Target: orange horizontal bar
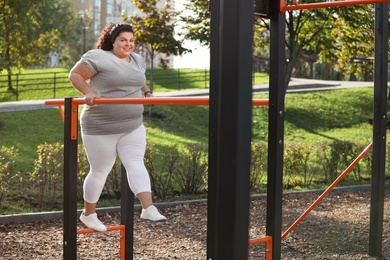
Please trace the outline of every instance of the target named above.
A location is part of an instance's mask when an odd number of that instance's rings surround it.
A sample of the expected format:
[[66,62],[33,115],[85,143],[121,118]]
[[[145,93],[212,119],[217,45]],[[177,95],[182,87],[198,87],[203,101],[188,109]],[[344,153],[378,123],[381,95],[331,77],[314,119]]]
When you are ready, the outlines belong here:
[[[107,227],[107,232],[110,231],[114,231],[121,230],[119,231],[125,230],[125,225],[117,225],[119,226],[115,226]],[[77,230],[77,234],[87,234],[100,232],[92,229],[79,229],[81,230]]]
[[283,12],[293,10],[301,10],[305,9],[324,8],[330,7],[345,6],[350,5],[369,4],[382,3],[386,3],[390,2],[389,0],[345,0],[329,2],[313,3],[309,3],[297,4],[298,1],[294,1],[296,5],[285,5],[285,0],[280,0],[280,11]]
[[256,244],[265,243],[272,241],[272,237],[270,236],[265,236],[267,237],[254,239],[249,239],[249,244],[252,245]]
[[[196,106],[201,105],[209,105],[209,97],[154,97],[152,98],[96,98],[94,101],[95,104],[135,104],[158,105],[188,105],[186,106],[192,105]],[[270,100],[266,99],[253,99],[252,104],[255,106],[268,106]],[[60,99],[55,99],[53,100],[46,100],[45,103],[47,105],[54,105],[58,106],[64,104],[64,100]],[[85,104],[84,98],[74,98],[73,101],[76,104]]]

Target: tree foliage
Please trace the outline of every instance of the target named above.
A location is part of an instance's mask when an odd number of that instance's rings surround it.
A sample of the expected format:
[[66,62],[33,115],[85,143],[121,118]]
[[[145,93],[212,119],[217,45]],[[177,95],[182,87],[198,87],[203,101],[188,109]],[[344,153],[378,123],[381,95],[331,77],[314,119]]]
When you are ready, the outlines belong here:
[[[333,64],[333,69],[345,75],[351,74],[372,73],[372,64],[368,58],[373,56],[374,50],[374,10],[373,5],[356,5],[354,6],[345,6],[339,7],[289,11],[286,12],[286,52],[287,56],[285,89],[287,89],[291,76],[296,67],[302,66],[302,58],[310,56],[313,60],[312,63],[317,62],[328,64]],[[181,19],[185,24],[185,38],[198,41],[203,45],[209,45],[210,21],[210,13],[208,4],[208,0],[187,1],[186,9],[190,11],[191,15],[182,16]],[[256,19],[254,23],[254,51],[261,49],[263,53],[267,53],[269,46],[270,31],[269,33],[270,21],[262,19]],[[351,62],[355,57],[364,61],[358,64]],[[309,2],[306,0],[302,0],[300,3]]]
[[[167,55],[179,55],[189,51],[183,47],[181,41],[175,39],[175,21],[174,19],[177,13],[172,11],[169,5],[167,5],[161,9],[157,7],[157,1],[143,0],[134,2],[136,6],[142,13],[142,15],[134,15],[130,17],[130,19],[134,27],[135,32],[134,32],[137,43],[147,50],[151,58],[153,69],[153,61],[156,55],[163,53]],[[166,67],[165,61],[160,58],[160,65]]]
[[209,7],[209,0],[196,0],[192,1],[187,1],[184,5],[186,11],[180,16],[180,20],[185,23],[184,24],[182,29],[187,32],[185,34],[185,39],[190,40],[197,41],[204,46],[208,46],[210,41],[210,21],[211,15]]
[[[12,68],[24,68],[28,66],[43,66],[46,64],[50,51],[58,51],[61,45],[65,42],[72,30],[68,29],[74,20],[73,12],[69,1],[57,0],[48,1],[42,0],[27,1],[23,0],[0,0],[0,53],[1,57],[0,70],[6,69],[11,74]],[[10,83],[8,87],[12,88]]]

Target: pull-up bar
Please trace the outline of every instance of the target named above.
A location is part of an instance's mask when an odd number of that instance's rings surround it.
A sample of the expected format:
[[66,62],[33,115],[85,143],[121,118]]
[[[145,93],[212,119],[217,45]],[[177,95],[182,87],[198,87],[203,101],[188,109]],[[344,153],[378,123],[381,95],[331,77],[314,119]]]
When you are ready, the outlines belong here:
[[388,0],[344,0],[327,2],[307,3],[299,3],[299,1],[298,0],[294,0],[294,5],[286,5],[286,0],[280,0],[280,11],[283,12],[293,10],[311,9],[333,7],[342,6],[354,5],[367,4],[386,3],[390,1]]

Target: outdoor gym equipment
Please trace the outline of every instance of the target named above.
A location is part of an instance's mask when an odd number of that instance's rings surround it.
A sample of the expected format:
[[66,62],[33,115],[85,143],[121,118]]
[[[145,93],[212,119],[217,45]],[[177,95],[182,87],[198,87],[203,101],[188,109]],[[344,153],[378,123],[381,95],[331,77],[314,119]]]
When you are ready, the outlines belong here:
[[[53,106],[54,105],[58,106],[61,116],[64,121],[64,212],[63,259],[76,259],[77,255],[76,234],[86,234],[95,233],[96,231],[89,229],[77,230],[77,153],[78,131],[78,106],[85,103],[84,98],[65,98],[65,100],[56,99],[52,100],[47,100],[44,104]],[[106,228],[110,231],[120,230],[120,255],[121,259],[132,259],[133,255],[133,226],[134,204],[134,196],[128,187],[127,181],[122,181],[121,184],[121,225]],[[154,97],[152,98],[96,98],[93,104],[135,104],[158,105],[183,105],[190,106],[209,105],[209,97],[186,97],[158,98]],[[255,106],[268,106],[268,99],[253,99],[252,104]],[[121,179],[123,180],[128,177],[122,165]],[[270,245],[270,239],[266,237],[265,241],[268,249],[271,250]],[[61,107],[65,104],[65,114]]]

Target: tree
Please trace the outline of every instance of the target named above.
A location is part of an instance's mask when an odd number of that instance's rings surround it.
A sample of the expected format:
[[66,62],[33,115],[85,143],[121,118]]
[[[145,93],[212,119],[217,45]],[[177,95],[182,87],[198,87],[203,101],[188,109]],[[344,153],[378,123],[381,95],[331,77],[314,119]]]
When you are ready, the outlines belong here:
[[60,46],[66,39],[70,30],[66,29],[72,21],[73,17],[71,6],[69,1],[57,0],[50,1],[40,0],[31,1],[19,0],[0,0],[0,52],[1,58],[0,71],[6,69],[8,73],[8,89],[13,90],[11,78],[12,68],[24,68],[28,66],[45,65],[50,51],[58,50]]
[[205,46],[209,46],[210,42],[210,19],[211,15],[209,5],[209,0],[196,0],[192,1],[187,1],[184,5],[186,11],[180,17],[180,21],[185,22],[182,29],[187,32],[185,34],[185,39],[194,41],[198,41],[201,45]]
[[[135,2],[136,7],[144,14],[140,16],[136,15],[131,16],[130,19],[134,27],[134,32],[137,43],[148,52],[151,58],[151,68],[154,68],[153,60],[158,54],[163,53],[167,55],[180,55],[189,51],[182,46],[182,42],[176,39],[175,38],[175,28],[174,19],[177,13],[170,10],[170,6],[166,5],[163,9],[158,9],[156,0],[151,1],[145,0]],[[161,58],[160,63],[162,67],[166,67],[165,61]]]
[[[359,73],[361,68],[350,62],[352,57],[365,58],[373,53],[373,9],[371,5],[359,5],[353,6],[290,11],[286,11],[286,53],[287,53],[285,90],[289,84],[294,67],[298,66],[302,56],[307,55],[320,58],[320,61],[326,63],[337,62],[335,68],[342,73]],[[186,3],[186,9],[193,13],[190,17],[186,16],[180,18],[185,23],[186,39],[197,40],[203,45],[209,45],[209,36],[210,28],[208,0],[197,0]],[[254,33],[254,50],[261,48],[266,48],[266,44],[269,44],[269,26],[270,21],[265,19],[256,19]],[[300,1],[301,4],[307,1]]]

